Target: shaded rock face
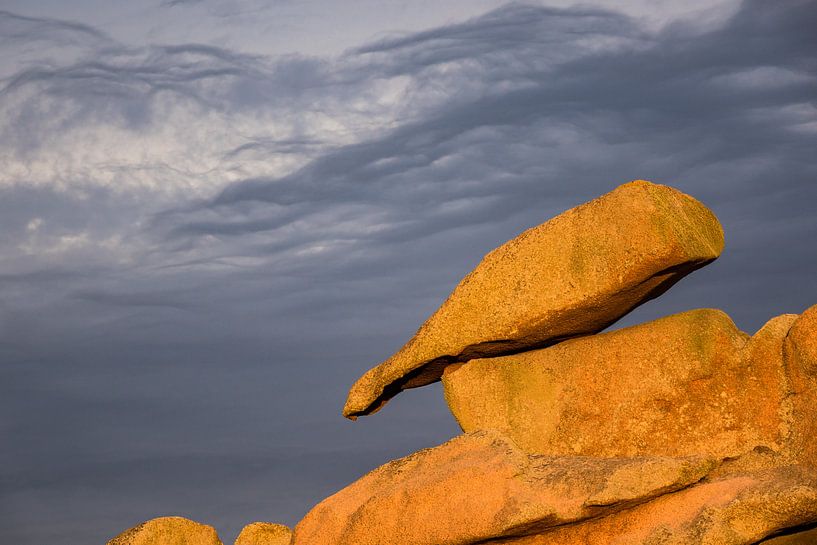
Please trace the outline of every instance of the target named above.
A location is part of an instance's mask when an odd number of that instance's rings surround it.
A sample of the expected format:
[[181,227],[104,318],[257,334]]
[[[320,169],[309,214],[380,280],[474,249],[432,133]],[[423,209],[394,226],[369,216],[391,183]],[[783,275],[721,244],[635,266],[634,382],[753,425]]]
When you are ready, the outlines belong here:
[[701,203],[677,190],[643,181],[630,182],[593,201],[567,211],[545,223],[527,231],[488,254],[476,268],[462,280],[442,306],[424,323],[412,339],[392,357],[363,375],[351,389],[342,414],[352,418],[374,412],[403,389],[421,386],[438,380],[446,364],[511,353],[602,330],[641,303],[659,295],[685,275],[717,258],[723,247],[723,233],[717,218]]
[[260,522],[255,522],[244,527],[237,538],[234,545],[290,545],[292,537],[292,532],[287,526],[279,524]]
[[162,517],[147,521],[124,532],[107,542],[107,545],[222,545],[217,533],[213,527],[198,523],[182,517]]
[[[443,379],[446,401],[465,432],[495,428],[508,436],[527,452],[556,455],[623,456],[655,455],[670,456],[707,455],[719,458],[734,457],[760,446],[780,454],[790,454],[789,434],[797,426],[793,412],[784,410],[789,379],[783,360],[783,342],[797,316],[787,315],[770,320],[752,339],[738,329],[725,313],[710,309],[690,311],[608,333],[570,340],[548,348],[502,357],[476,360],[447,367]],[[798,416],[807,410],[817,415],[817,404],[802,404]]]
[[812,545],[817,544],[817,527],[809,530],[798,531],[794,533],[782,536],[771,538],[762,542],[765,545]]

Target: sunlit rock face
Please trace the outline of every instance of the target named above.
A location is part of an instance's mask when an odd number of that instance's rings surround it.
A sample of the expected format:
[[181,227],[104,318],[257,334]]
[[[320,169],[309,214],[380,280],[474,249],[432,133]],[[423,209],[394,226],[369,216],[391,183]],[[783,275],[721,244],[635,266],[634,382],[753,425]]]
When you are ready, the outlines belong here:
[[716,217],[703,204],[673,188],[635,180],[595,200],[569,210],[539,226],[528,230],[488,254],[460,283],[440,308],[423,324],[413,338],[392,357],[364,374],[351,388],[343,414],[352,417],[372,413],[403,389],[421,386],[439,379],[446,364],[516,352],[600,331],[643,302],[660,295],[683,276],[719,257],[724,243],[722,229]]
[[108,542],[107,545],[223,545],[216,531],[213,527],[198,523],[182,517],[161,517],[144,522],[120,534]]

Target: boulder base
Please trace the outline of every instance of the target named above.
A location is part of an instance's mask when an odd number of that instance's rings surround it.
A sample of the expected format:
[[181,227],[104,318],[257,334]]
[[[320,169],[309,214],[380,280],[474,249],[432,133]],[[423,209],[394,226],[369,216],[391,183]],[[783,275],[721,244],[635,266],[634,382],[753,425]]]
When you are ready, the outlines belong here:
[[485,540],[519,536],[612,513],[698,482],[715,468],[717,462],[703,458],[632,458],[628,459],[532,456],[522,452],[511,442],[495,432],[488,431],[463,435],[435,448],[427,449],[384,465],[319,504],[294,529],[293,545],[436,545],[481,543]]

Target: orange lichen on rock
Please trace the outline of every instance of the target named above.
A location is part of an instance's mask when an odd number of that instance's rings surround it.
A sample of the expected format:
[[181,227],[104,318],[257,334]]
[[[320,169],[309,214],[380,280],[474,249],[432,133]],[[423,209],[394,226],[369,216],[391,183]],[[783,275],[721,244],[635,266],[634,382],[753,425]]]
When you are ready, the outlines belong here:
[[372,413],[402,390],[438,381],[446,365],[475,358],[502,355],[600,331],[643,302],[660,295],[683,276],[717,258],[723,247],[723,232],[717,219],[700,201],[669,187],[638,180],[621,186],[602,197],[569,210],[543,224],[526,231],[488,254],[460,283],[440,308],[428,319],[406,345],[386,361],[365,373],[352,387],[342,414],[350,418]]
[[123,532],[108,542],[107,545],[222,545],[217,533],[213,527],[198,523],[182,517],[162,517],[149,520]]

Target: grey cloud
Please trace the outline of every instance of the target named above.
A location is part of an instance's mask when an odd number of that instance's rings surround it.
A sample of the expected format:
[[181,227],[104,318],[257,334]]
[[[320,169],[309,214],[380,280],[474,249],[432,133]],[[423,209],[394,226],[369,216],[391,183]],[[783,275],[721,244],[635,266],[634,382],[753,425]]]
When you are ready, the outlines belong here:
[[4,10],[0,10],[0,45],[6,46],[11,42],[26,42],[36,40],[64,43],[74,43],[78,42],[96,46],[108,44],[112,41],[106,34],[91,26],[76,22],[50,18],[29,17],[9,12]]
[[172,7],[199,4],[203,2],[203,0],[164,0],[161,5],[167,7]]

